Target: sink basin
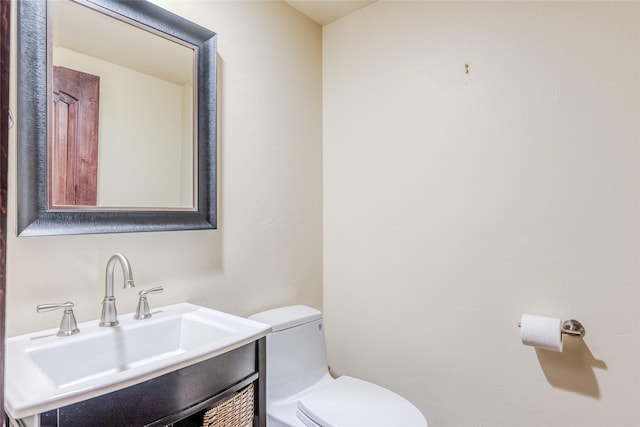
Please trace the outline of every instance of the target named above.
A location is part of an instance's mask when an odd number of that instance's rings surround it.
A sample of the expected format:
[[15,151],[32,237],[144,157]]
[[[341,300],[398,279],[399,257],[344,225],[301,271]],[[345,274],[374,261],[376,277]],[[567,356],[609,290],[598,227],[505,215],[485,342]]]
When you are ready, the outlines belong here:
[[188,303],[182,303],[152,310],[152,317],[145,320],[133,320],[133,313],[119,316],[120,325],[113,327],[99,327],[97,320],[79,324],[80,333],[69,337],[56,337],[57,328],[6,339],[5,404],[8,413],[15,419],[23,418],[133,385],[164,374],[199,362],[239,347],[265,336],[272,329],[268,325]]

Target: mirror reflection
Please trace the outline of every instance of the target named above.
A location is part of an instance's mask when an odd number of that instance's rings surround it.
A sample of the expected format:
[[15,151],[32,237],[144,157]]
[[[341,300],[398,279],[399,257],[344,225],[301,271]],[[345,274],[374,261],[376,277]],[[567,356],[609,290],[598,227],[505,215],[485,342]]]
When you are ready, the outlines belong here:
[[194,83],[196,56],[194,46],[136,26],[80,4],[66,0],[50,2],[52,44],[51,49],[49,134],[48,155],[49,209],[58,210],[76,209],[197,210],[195,170],[196,160],[194,121],[195,88]]

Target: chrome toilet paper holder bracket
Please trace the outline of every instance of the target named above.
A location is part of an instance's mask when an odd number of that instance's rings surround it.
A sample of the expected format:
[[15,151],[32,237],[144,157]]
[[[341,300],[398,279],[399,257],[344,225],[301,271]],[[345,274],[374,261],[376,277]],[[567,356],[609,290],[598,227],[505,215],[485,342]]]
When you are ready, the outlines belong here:
[[[574,319],[570,319],[562,321],[561,330],[561,334],[583,338],[586,332],[586,331],[583,325],[578,321]],[[521,322],[518,322],[518,327],[521,328]]]
[[570,319],[562,321],[561,332],[563,334],[578,337],[584,337],[586,331],[583,325],[578,321],[574,319]]

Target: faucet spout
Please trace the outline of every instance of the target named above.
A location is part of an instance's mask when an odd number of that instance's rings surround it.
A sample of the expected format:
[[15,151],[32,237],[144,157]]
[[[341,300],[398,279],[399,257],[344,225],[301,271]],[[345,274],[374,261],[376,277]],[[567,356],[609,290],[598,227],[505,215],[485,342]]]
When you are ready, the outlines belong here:
[[119,263],[122,269],[124,278],[123,289],[126,288],[135,287],[133,277],[131,266],[127,258],[123,254],[117,253],[110,257],[107,263],[105,275],[105,296],[103,301],[103,305],[101,319],[99,326],[115,326],[119,324],[117,317],[117,312],[115,304],[114,289],[114,274],[115,266]]

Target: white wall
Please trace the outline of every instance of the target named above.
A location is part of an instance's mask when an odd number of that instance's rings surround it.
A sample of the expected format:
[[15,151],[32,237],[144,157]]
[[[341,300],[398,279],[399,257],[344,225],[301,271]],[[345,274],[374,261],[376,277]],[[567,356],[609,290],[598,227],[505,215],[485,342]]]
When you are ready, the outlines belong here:
[[[323,28],[324,233],[324,308],[331,366],[335,371],[362,377],[385,385],[411,399],[435,426],[639,426],[639,224],[640,15],[638,2],[422,2],[382,1]],[[521,345],[517,323],[523,312],[582,320],[588,331],[584,341],[567,342],[565,353],[540,352]]]
[[180,197],[180,206],[194,206],[196,188],[195,190],[193,185],[194,179],[194,134],[192,125],[194,122],[193,111],[194,113],[194,90],[193,85],[187,84],[182,87],[182,123],[190,125],[182,126],[182,146],[180,151],[181,157],[180,161],[182,174],[181,180]]
[[[138,290],[164,284],[165,292],[150,299],[151,306],[187,301],[244,316],[277,305],[304,303],[320,308],[322,303],[321,50],[321,28],[282,2],[205,2],[157,1],[168,9],[218,33],[219,114],[218,156],[219,230],[203,231],[21,238],[15,237],[15,127],[10,133],[10,196],[7,274],[7,336],[58,326],[60,313],[36,314],[35,306],[40,303],[71,300],[75,303],[78,322],[99,318],[104,289],[104,272],[109,255],[117,251],[123,252],[131,261],[137,289],[115,290],[120,313],[135,311]],[[12,107],[16,112],[14,81]]]

